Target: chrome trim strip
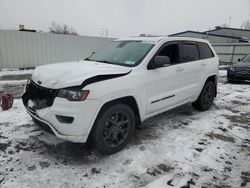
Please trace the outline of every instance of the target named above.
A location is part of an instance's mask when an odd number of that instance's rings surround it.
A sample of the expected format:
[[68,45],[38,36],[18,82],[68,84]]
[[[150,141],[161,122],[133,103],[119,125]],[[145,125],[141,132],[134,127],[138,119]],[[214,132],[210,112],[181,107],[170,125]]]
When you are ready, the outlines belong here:
[[151,102],[151,104],[152,104],[163,101],[164,100],[174,97],[176,96],[174,95],[170,95],[172,96],[168,96],[157,100]]

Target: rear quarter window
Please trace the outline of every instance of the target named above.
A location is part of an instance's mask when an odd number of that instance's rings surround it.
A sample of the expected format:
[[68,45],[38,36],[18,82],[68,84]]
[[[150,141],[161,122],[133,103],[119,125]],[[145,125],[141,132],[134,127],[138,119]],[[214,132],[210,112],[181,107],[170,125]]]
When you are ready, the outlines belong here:
[[200,57],[200,59],[206,59],[214,57],[214,55],[208,44],[200,42],[197,43],[199,49]]
[[181,60],[183,62],[187,62],[199,60],[199,53],[196,43],[184,43],[186,42],[182,43]]

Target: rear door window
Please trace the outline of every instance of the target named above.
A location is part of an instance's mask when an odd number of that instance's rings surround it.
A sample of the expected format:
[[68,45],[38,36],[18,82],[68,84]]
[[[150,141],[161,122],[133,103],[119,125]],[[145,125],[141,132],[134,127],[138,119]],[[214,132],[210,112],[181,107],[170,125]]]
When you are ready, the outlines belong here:
[[198,48],[196,44],[196,43],[187,42],[183,42],[181,46],[182,46],[181,49],[182,49],[181,52],[181,62],[187,62],[199,60],[199,53]]
[[214,55],[212,51],[208,45],[208,44],[200,42],[197,43],[199,49],[200,55],[200,59],[206,59],[214,57]]

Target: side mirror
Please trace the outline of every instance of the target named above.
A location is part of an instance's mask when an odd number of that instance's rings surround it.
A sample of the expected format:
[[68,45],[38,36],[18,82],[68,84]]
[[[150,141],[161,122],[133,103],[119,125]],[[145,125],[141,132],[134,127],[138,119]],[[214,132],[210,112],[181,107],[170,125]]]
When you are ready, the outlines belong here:
[[238,58],[237,61],[240,62],[241,60],[241,58]]
[[155,55],[154,60],[151,66],[152,69],[163,67],[169,66],[171,61],[170,62],[170,58],[167,56],[156,56]]

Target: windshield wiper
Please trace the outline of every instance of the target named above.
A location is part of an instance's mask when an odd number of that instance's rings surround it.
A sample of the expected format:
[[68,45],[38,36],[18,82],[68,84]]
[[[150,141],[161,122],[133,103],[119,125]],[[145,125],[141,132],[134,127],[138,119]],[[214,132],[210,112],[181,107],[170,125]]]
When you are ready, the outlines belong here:
[[109,61],[103,60],[93,60],[88,57],[89,58],[86,58],[83,60],[92,61],[104,63],[108,63],[113,64],[115,63]]
[[108,61],[106,60],[91,60],[94,61],[104,63],[112,64],[116,64],[118,63]]
[[85,60],[94,62],[105,63],[110,64],[119,65],[124,66],[116,62],[113,62],[105,60],[95,60],[88,58],[83,59]]

